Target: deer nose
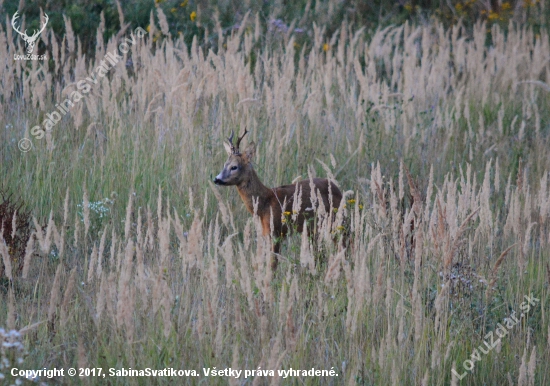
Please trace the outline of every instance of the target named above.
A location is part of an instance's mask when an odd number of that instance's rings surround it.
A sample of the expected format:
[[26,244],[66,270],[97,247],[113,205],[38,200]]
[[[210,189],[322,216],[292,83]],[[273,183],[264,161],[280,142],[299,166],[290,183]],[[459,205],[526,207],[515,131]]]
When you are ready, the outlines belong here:
[[215,177],[213,182],[218,185],[225,185],[225,182],[223,180],[223,175],[222,177],[223,171]]

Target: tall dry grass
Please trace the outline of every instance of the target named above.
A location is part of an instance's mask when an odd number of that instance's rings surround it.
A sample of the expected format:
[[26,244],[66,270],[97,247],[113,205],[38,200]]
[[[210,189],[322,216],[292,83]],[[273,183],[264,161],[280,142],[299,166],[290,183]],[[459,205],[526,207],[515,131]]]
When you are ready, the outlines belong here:
[[[344,24],[332,38],[315,25],[313,47],[296,47],[292,35],[266,30],[259,19],[249,15],[229,37],[220,33],[218,50],[205,52],[197,40],[190,48],[167,36],[164,40],[139,39],[124,58],[44,139],[33,139],[34,150],[21,154],[14,145],[76,88],[120,42],[122,35],[104,45],[100,26],[95,58],[84,57],[66,19],[67,33],[60,42],[52,33],[43,35],[52,62],[5,61],[0,67],[2,143],[2,179],[34,207],[34,229],[26,248],[22,274],[10,272],[11,251],[0,241],[6,276],[0,309],[0,326],[24,331],[25,368],[71,367],[196,369],[201,377],[184,381],[226,384],[229,379],[204,379],[202,368],[276,369],[336,369],[339,378],[305,378],[255,377],[251,383],[406,384],[547,384],[550,327],[546,313],[548,305],[550,222],[548,171],[550,44],[547,31],[535,36],[530,29],[512,26],[507,36],[495,26],[491,31],[492,44],[486,45],[486,26],[479,23],[470,37],[460,26],[446,32],[440,25],[390,27],[367,34]],[[286,184],[298,176],[333,175],[349,196],[337,219],[348,225],[352,242],[346,250],[331,242],[340,224],[326,222],[312,238],[295,235],[286,240],[278,272],[269,269],[269,246],[256,219],[248,218],[233,190],[219,190],[206,181],[224,162],[221,140],[230,129],[246,126],[259,144],[257,170],[266,185]],[[531,294],[541,301],[459,382],[451,376],[452,367],[462,374],[463,364],[483,342]],[[2,57],[10,58],[23,48],[7,27],[0,35]],[[110,378],[112,384],[168,382],[162,379]]]

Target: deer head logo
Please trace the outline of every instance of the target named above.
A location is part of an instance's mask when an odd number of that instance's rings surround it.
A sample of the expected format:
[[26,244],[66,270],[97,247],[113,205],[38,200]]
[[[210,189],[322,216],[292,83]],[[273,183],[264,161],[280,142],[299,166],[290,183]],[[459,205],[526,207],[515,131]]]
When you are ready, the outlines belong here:
[[17,11],[13,16],[11,22],[12,26],[15,31],[21,35],[26,44],[26,50],[28,54],[32,54],[34,49],[35,43],[39,36],[45,28],[48,22],[49,18],[46,13],[44,16],[44,22],[39,32],[35,30],[32,36],[27,36],[26,31],[22,32],[17,28],[15,22],[17,18],[20,18]]

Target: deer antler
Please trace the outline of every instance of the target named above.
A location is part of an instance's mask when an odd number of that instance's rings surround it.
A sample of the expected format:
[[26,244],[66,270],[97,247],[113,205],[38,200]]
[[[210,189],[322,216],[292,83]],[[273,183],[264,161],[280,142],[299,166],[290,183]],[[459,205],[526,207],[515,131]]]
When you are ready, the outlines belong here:
[[238,147],[237,149],[233,143],[234,133],[233,129],[231,132],[231,134],[227,139],[229,142],[231,146],[231,150],[233,154],[237,154],[238,152]]
[[236,146],[237,152],[239,149],[240,143],[241,141],[248,132],[246,128],[245,127],[245,131],[243,135],[239,137],[237,142]]
[[243,135],[239,137],[238,138],[236,145],[233,144],[234,131],[232,129],[231,135],[227,138],[229,142],[231,145],[231,149],[233,154],[240,154],[239,146],[240,146],[241,141],[248,132],[246,128],[245,127],[245,131]]
[[21,35],[23,35],[27,36],[26,33],[26,29],[25,32],[21,32],[16,26],[15,24],[16,18],[17,20],[19,18],[17,10],[16,13],[13,15],[11,23],[14,30]]
[[44,23],[41,28],[40,31],[34,33],[31,39],[33,39],[42,33],[42,32],[45,28],[48,22],[49,18],[47,14],[44,14],[44,19],[45,19]]

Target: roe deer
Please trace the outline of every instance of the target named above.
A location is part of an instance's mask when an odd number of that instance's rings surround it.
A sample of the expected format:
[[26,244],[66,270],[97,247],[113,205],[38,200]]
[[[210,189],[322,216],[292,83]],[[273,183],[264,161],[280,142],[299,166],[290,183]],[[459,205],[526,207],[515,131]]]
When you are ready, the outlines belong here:
[[[224,142],[224,146],[229,156],[220,174],[213,180],[216,185],[235,185],[248,211],[254,215],[254,201],[258,200],[257,215],[260,217],[264,236],[271,236],[271,221],[273,225],[273,233],[276,238],[272,242],[272,254],[271,269],[276,270],[281,238],[285,237],[289,230],[288,224],[282,219],[282,214],[294,209],[297,215],[294,224],[300,234],[304,229],[304,222],[312,217],[314,213],[312,208],[310,180],[303,180],[293,185],[286,185],[273,188],[268,188],[261,182],[252,165],[251,161],[255,154],[255,143],[251,141],[242,154],[239,149],[241,141],[248,132],[245,128],[244,134],[238,138],[236,145],[233,145],[233,134]],[[322,178],[313,178],[312,181],[316,191],[316,196],[321,198],[327,211],[332,212],[334,208],[338,208],[342,199],[342,194],[340,190],[334,183]],[[297,208],[294,202],[295,197],[300,195],[301,190],[300,208]],[[311,228],[309,221],[305,228]]]

